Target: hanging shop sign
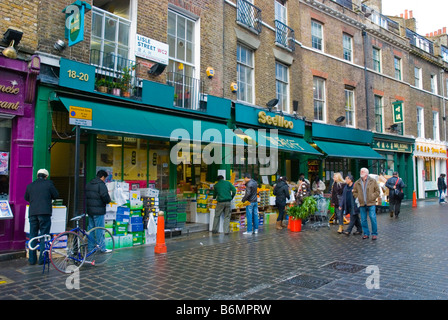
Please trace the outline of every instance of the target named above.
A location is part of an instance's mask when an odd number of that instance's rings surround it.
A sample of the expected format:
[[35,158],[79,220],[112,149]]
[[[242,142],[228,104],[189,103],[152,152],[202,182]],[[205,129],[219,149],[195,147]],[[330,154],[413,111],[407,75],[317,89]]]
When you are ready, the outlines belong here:
[[142,58],[156,62],[161,64],[168,65],[168,51],[169,47],[168,44],[163,43],[149,38],[138,34],[136,36],[135,51],[135,55]]
[[61,11],[66,14],[65,25],[65,38],[68,39],[68,46],[71,46],[80,42],[84,40],[84,31],[85,13],[91,10],[91,6],[88,2],[78,0],[68,6]]
[[413,145],[412,144],[397,142],[388,141],[374,140],[373,144],[373,148],[377,150],[388,151],[398,152],[405,153],[412,153],[413,149]]
[[403,115],[403,105],[402,107],[403,101],[397,101],[393,103],[392,102],[393,108],[393,122],[396,123],[403,123],[404,120]]

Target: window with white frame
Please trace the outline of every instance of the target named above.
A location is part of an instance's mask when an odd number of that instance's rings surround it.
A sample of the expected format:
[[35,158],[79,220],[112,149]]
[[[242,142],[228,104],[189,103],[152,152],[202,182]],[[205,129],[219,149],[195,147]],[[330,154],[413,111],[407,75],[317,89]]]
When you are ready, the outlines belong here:
[[168,10],[168,25],[167,36],[169,47],[169,60],[167,70],[167,82],[173,84],[175,89],[175,100],[176,106],[192,109],[197,109],[199,106],[199,95],[200,87],[199,82],[195,77],[196,68],[195,67],[195,33],[196,21],[172,10]]
[[287,23],[287,16],[286,1],[278,0],[276,0],[275,3],[275,19],[281,22],[286,25]]
[[439,140],[439,113],[437,111],[433,111],[433,139],[437,141]]
[[435,94],[439,93],[437,91],[437,76],[436,74],[432,74],[430,77],[431,92]]
[[349,126],[354,127],[355,125],[355,97],[354,90],[350,88],[346,88],[345,91],[345,106],[346,122],[346,126]]
[[381,50],[375,47],[373,47],[372,52],[373,66],[373,70],[377,72],[381,72]]
[[374,99],[375,119],[375,128],[376,132],[383,132],[383,97],[382,97],[378,95],[374,95]]
[[94,1],[92,8],[92,20],[90,45],[91,53],[91,63],[105,68],[120,71],[125,67],[130,67],[126,64],[128,63],[130,47],[130,33],[131,23],[129,11],[130,7],[130,1],[125,1],[119,2],[115,0],[112,6],[105,5],[101,7],[95,6],[98,1]]
[[323,51],[323,25],[315,20],[311,20],[311,32],[312,48],[322,51]]
[[418,67],[414,67],[414,83],[415,87],[420,88],[421,90],[422,86],[422,69]]
[[395,79],[396,78],[398,80],[402,80],[402,71],[401,58],[395,56],[394,59]]
[[286,113],[290,113],[289,106],[289,82],[288,67],[276,61],[276,68],[275,72],[276,78],[276,96],[279,101],[278,104],[278,109]]
[[314,105],[314,120],[321,121],[325,121],[326,106],[325,97],[326,97],[325,92],[325,80],[321,78],[317,77],[314,77],[313,80]]
[[348,61],[353,62],[353,39],[350,35],[343,33],[343,58]]
[[253,91],[254,83],[254,63],[253,61],[254,51],[241,44],[237,44],[237,84],[238,88],[237,95],[237,99],[243,101],[250,103],[254,103]]
[[425,136],[424,131],[424,109],[421,107],[417,107],[417,137],[422,138],[426,137]]

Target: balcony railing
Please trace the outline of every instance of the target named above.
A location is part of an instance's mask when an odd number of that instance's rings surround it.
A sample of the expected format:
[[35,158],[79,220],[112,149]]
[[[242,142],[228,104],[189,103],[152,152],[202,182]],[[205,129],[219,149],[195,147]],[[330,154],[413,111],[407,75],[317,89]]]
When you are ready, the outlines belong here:
[[237,0],[237,21],[252,30],[259,34],[262,28],[262,24],[261,9],[255,6],[247,0]]
[[417,47],[426,52],[433,55],[434,53],[434,49],[433,42],[418,34],[409,29],[406,29],[406,37],[410,39],[410,44]]
[[109,93],[115,95],[119,95],[135,99],[141,99],[141,80],[137,76],[139,69],[139,64],[137,64],[133,61],[111,53],[107,53],[93,49],[92,48],[90,56],[90,63],[96,67],[95,80],[95,90],[104,93]]
[[200,79],[196,79],[179,73],[171,72],[167,72],[167,84],[174,87],[174,106],[187,109],[198,110],[204,111],[205,107],[205,103],[201,103],[204,99],[203,83]]
[[295,35],[294,30],[278,20],[275,20],[276,34],[276,43],[277,43],[293,51],[295,50]]

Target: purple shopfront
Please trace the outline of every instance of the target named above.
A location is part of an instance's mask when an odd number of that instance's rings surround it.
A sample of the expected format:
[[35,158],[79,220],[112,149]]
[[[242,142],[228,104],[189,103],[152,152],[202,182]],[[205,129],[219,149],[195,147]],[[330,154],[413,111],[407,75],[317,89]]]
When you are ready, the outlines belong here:
[[24,229],[26,208],[27,202],[23,199],[27,184],[32,183],[33,171],[34,111],[36,81],[40,68],[40,61],[37,56],[33,56],[30,61],[10,59],[0,55],[0,253],[19,251],[25,250],[25,236]]

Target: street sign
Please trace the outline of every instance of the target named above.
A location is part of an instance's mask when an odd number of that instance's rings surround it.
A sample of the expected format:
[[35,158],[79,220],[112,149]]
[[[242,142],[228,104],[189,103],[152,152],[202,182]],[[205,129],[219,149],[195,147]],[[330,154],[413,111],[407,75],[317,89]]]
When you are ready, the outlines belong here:
[[75,106],[70,106],[69,111],[69,124],[74,125],[88,126],[92,126],[92,109],[88,108],[84,108]]

